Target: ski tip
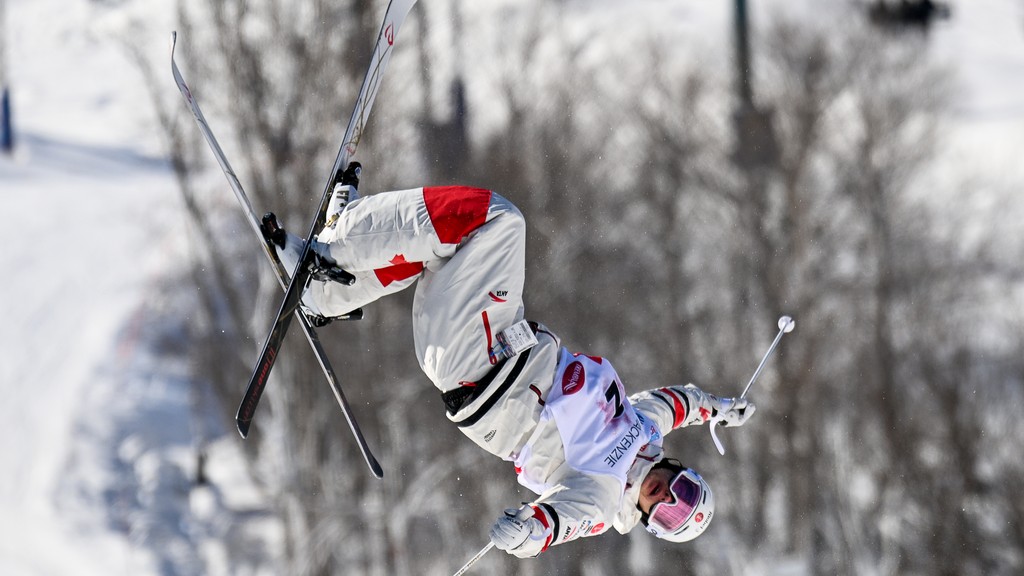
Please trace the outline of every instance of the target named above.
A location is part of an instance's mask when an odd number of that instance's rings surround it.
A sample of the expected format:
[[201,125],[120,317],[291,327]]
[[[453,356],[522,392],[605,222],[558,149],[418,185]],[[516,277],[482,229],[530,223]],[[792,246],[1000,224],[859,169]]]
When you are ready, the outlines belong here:
[[384,475],[382,467],[376,459],[371,456],[368,459],[368,463],[372,473],[378,479],[383,479]]
[[248,437],[251,421],[239,418],[236,421],[236,426],[239,433],[242,438],[245,439]]

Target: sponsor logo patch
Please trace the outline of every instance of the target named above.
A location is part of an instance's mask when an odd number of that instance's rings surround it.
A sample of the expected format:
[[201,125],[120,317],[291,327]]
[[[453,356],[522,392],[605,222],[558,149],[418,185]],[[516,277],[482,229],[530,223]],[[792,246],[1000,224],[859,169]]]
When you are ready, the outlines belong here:
[[[710,521],[712,517],[713,513],[714,512],[709,512],[703,519],[702,521],[698,520],[698,523],[702,526],[706,526]],[[698,516],[700,515],[699,513]]]
[[568,365],[563,374],[562,383],[562,390],[564,395],[570,395],[575,393],[582,389],[586,377],[584,367],[578,360]]

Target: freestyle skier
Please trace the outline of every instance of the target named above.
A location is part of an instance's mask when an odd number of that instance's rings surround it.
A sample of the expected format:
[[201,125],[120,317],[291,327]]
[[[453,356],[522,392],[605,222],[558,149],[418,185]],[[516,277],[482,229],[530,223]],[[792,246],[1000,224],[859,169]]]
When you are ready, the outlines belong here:
[[[270,213],[260,222],[175,62],[172,33],[172,71],[177,85],[249,221],[277,252],[266,251],[287,294],[238,413],[239,432],[245,436],[292,313],[296,293],[288,283],[286,270],[296,270],[300,259],[304,265],[295,288],[305,286],[301,299],[303,328],[347,416],[347,406],[311,326],[353,313],[366,304],[418,282],[413,308],[414,343],[419,365],[440,391],[450,420],[483,449],[515,464],[519,482],[540,495],[532,504],[507,511],[494,522],[491,544],[521,558],[535,556],[551,546],[615,529],[624,534],[641,522],[655,536],[674,542],[690,541],[708,528],[715,504],[708,485],[697,473],[662,454],[663,435],[681,427],[710,421],[722,425],[743,425],[756,408],[743,398],[717,398],[691,385],[662,387],[627,397],[622,382],[607,359],[569,352],[546,326],[524,320],[525,221],[513,204],[491,191],[466,187],[419,188],[354,199],[358,172],[348,160],[356,149],[400,27],[416,0],[390,0],[371,60],[333,169],[337,177],[327,209],[327,223],[311,243],[285,232]],[[363,444],[364,457],[378,478],[383,472]],[[312,229],[320,228],[321,211]]]
[[[627,397],[621,380],[607,359],[569,352],[552,331],[540,323],[524,321],[525,219],[516,207],[495,192],[471,187],[428,187],[356,197],[357,174],[352,165],[334,189],[326,225],[312,245],[318,265],[341,268],[356,277],[351,286],[314,276],[302,296],[302,307],[309,316],[322,322],[347,314],[383,296],[417,284],[412,311],[415,349],[421,368],[440,391],[448,418],[483,449],[514,464],[520,483],[540,496],[530,504],[506,511],[495,522],[489,535],[495,546],[518,557],[534,557],[551,546],[614,529],[625,534],[641,522],[655,536],[673,542],[689,541],[705,531],[713,515],[715,499],[701,475],[662,454],[663,436],[676,429],[718,418],[722,425],[742,426],[756,409],[745,398],[719,398],[691,385],[652,389]],[[280,227],[272,213],[263,218],[263,232],[289,271],[295,269],[304,241]]]

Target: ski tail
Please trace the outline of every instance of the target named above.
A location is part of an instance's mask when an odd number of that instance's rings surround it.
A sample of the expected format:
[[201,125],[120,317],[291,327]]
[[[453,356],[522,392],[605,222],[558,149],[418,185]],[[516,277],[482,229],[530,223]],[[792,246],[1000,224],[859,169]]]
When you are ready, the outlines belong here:
[[374,49],[337,155],[321,197],[321,201],[317,214],[307,235],[307,247],[311,238],[323,227],[333,188],[340,174],[346,169],[360,142],[374,102],[380,89],[384,73],[392,55],[398,32],[417,0],[390,0],[376,39]]

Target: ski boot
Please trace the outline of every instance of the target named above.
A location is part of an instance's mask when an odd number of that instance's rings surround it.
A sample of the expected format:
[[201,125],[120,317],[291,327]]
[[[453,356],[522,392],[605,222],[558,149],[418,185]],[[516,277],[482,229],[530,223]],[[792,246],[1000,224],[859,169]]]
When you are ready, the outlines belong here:
[[361,163],[351,161],[344,171],[339,170],[335,175],[333,193],[327,208],[325,228],[334,226],[347,205],[358,198],[359,177],[361,173]]
[[[266,242],[277,249],[283,263],[287,269],[290,265],[293,269],[299,257],[297,253],[300,245],[294,244],[302,241],[295,237],[291,251],[286,248],[288,241],[288,236],[284,229],[280,226],[274,213],[268,212],[262,217],[260,229]],[[313,260],[310,265],[311,279],[324,282],[329,281],[339,282],[346,285],[354,284],[355,277],[339,267],[333,262],[313,251]],[[359,320],[363,318],[363,309],[357,309],[342,316],[334,317],[326,317],[311,309],[304,304],[300,304],[301,309],[314,327],[323,327],[335,320]]]
[[[345,285],[352,285],[355,281],[355,276],[337,266],[335,262],[313,250],[310,265],[311,276],[315,280],[324,282],[329,281],[338,282]],[[276,215],[272,212],[268,212],[263,217],[261,223],[261,230],[266,241],[282,250],[286,249],[287,241],[287,235],[284,229],[279,225]]]

